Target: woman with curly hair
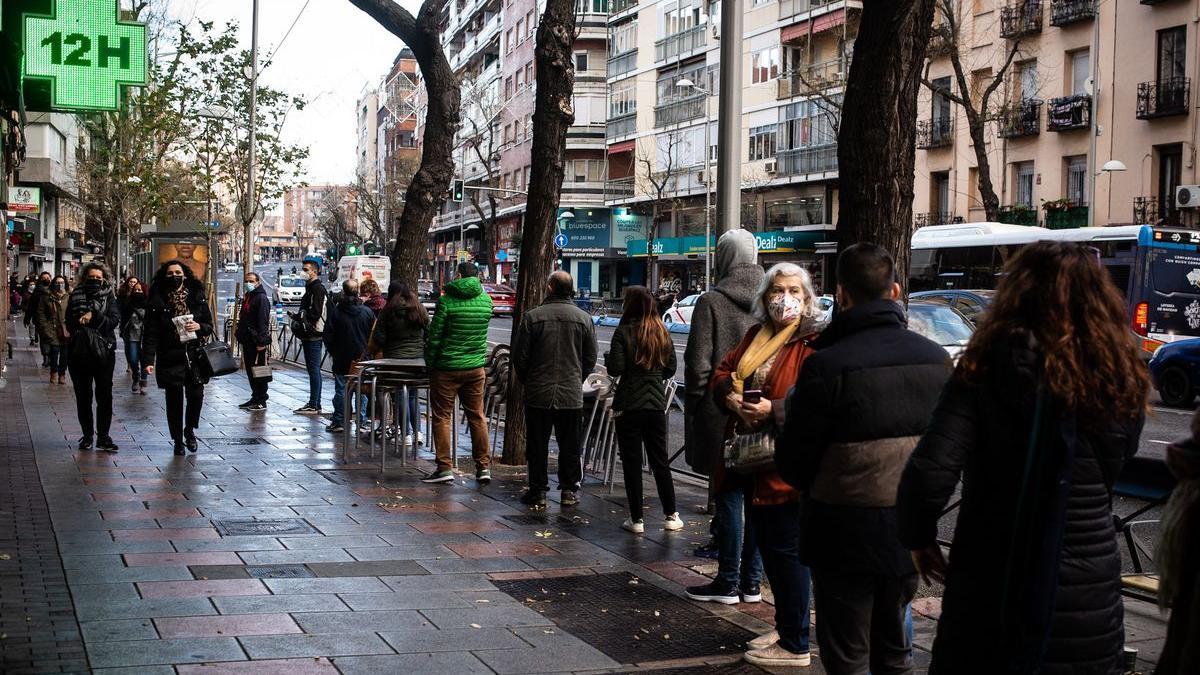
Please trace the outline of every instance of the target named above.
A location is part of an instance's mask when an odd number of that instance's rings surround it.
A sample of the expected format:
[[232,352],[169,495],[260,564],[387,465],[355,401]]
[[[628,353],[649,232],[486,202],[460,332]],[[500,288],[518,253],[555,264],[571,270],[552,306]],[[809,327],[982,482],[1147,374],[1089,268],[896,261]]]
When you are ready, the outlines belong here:
[[[1038,242],[1024,247],[1007,265],[992,304],[943,392],[929,427],[906,465],[898,491],[899,532],[923,578],[946,584],[930,673],[984,672],[1121,674],[1124,632],[1120,580],[1121,562],[1111,512],[1111,489],[1126,459],[1136,453],[1147,400],[1148,375],[1127,333],[1124,301],[1092,250],[1074,243]],[[961,477],[964,487],[948,565],[937,542],[938,519]]]

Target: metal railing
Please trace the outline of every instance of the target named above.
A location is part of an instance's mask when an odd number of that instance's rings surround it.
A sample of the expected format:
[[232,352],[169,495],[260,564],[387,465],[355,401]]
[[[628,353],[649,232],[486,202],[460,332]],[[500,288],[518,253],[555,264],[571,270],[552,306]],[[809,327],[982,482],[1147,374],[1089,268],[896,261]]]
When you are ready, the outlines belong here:
[[780,0],[779,5],[779,19],[785,19],[814,10],[818,10],[842,1],[840,0]]
[[656,41],[655,46],[655,61],[659,62],[685,54],[704,47],[707,42],[707,34],[708,28],[707,24],[701,24]]
[[1134,224],[1169,225],[1177,225],[1181,223],[1179,210],[1170,202],[1161,202],[1156,196],[1143,196],[1134,198],[1133,207]]
[[1190,95],[1190,78],[1184,77],[1175,77],[1154,81],[1139,83],[1137,93],[1137,110],[1136,115],[1138,119],[1147,119],[1188,114]]
[[632,71],[636,69],[637,61],[637,48],[611,57],[607,60],[607,77],[616,77]]
[[632,198],[635,193],[635,177],[631,176],[627,177],[611,179],[605,181],[605,200],[607,201]]
[[1042,30],[1043,10],[1041,0],[1026,0],[1017,4],[1008,6],[1001,9],[1001,24],[1000,33],[1002,37],[1011,39],[1038,33]]
[[1052,0],[1050,23],[1054,26],[1064,26],[1073,23],[1094,18],[1096,13],[1096,0]]
[[1030,206],[1020,205],[1013,205],[1001,207],[998,213],[997,220],[1002,223],[1029,226],[1037,226],[1038,222],[1038,215],[1036,209]]
[[778,150],[776,156],[777,170],[780,175],[803,175],[836,171],[838,167],[838,152],[836,143],[831,145]]
[[928,226],[954,223],[956,219],[953,212],[926,212],[924,213],[918,213],[914,214],[913,219],[914,229]]
[[609,7],[609,11],[610,15],[618,14],[628,9],[638,5],[638,0],[610,0]]
[[655,107],[655,127],[663,127],[703,117],[705,113],[706,94],[700,94],[669,102]]
[[825,90],[843,85],[847,78],[850,66],[850,58],[841,58],[798,67],[786,73],[777,80],[777,99],[784,99],[801,95],[813,95]]
[[1047,130],[1052,131],[1065,131],[1088,128],[1091,123],[1091,95],[1082,94],[1051,99],[1048,104],[1047,121]]
[[1063,208],[1046,210],[1044,218],[1045,227],[1049,229],[1073,229],[1088,226],[1088,205],[1079,203],[1075,203]]
[[916,134],[916,147],[922,149],[930,149],[946,147],[952,144],[953,136],[953,127],[951,117],[920,121],[917,123]]
[[637,116],[636,111],[617,117],[610,117],[606,123],[606,137],[611,139],[617,137],[629,135],[636,132],[636,126]]
[[1013,138],[1040,134],[1040,120],[1043,101],[1038,99],[1024,99],[1006,111],[1001,116],[998,133],[1001,138]]

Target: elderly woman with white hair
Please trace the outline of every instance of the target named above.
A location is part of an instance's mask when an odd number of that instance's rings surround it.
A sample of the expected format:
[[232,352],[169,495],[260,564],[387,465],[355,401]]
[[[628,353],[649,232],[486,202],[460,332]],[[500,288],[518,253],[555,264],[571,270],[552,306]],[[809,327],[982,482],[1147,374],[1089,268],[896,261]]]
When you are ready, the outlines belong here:
[[727,453],[719,481],[738,480],[748,483],[751,501],[750,516],[767,577],[774,593],[776,630],[751,642],[744,659],[753,664],[774,667],[809,666],[809,628],[810,574],[799,558],[801,494],[782,480],[771,461],[758,461],[754,458],[774,457],[774,439],[784,424],[786,399],[806,358],[813,352],[809,344],[820,331],[820,308],[809,274],[797,264],[781,263],[768,270],[754,295],[753,314],[757,322],[719,365],[712,384],[715,399],[722,402],[732,414],[725,438],[736,453]]

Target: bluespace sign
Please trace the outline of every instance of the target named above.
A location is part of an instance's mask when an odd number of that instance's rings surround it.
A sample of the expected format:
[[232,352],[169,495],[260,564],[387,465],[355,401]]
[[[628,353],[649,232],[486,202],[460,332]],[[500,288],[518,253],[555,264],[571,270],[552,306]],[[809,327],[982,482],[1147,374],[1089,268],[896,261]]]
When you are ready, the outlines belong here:
[[[570,258],[594,258],[611,257],[614,253],[610,246],[610,210],[606,208],[583,208],[567,209],[559,208],[557,216],[561,232],[567,238],[562,250],[562,256]],[[562,218],[565,211],[571,211],[575,218]]]

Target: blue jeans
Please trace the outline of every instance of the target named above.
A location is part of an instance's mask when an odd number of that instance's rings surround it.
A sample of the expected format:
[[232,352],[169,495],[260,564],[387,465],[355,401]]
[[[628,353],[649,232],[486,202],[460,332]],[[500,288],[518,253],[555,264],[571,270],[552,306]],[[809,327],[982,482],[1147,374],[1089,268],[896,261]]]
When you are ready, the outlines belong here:
[[746,490],[735,489],[717,493],[716,498],[716,540],[718,548],[718,572],[714,580],[725,588],[746,590],[760,587],[762,574],[762,559],[755,541],[753,525],[745,508],[747,504]]
[[[406,425],[407,429],[399,429],[399,433],[404,434],[409,433],[415,436],[420,430],[420,412],[419,397],[415,389],[409,388],[407,391],[407,402]],[[399,397],[397,405],[397,412],[402,411],[404,406],[403,397]]]
[[65,343],[60,345],[49,345],[49,357],[48,368],[51,374],[57,374],[61,376],[65,374],[67,370],[67,351],[68,347]]
[[[322,378],[321,371],[322,350],[323,344],[318,340],[302,342],[306,370],[309,377],[309,383],[310,393],[308,405],[319,408],[321,404]],[[335,400],[340,397],[335,396]]]
[[[348,375],[334,375],[333,410],[330,423],[335,426],[345,423],[344,407],[347,402],[346,384]],[[360,427],[365,425],[367,421],[367,396],[360,396],[360,401],[357,407],[358,419]]]
[[136,382],[146,383],[148,377],[146,372],[140,363],[140,341],[132,340],[125,340],[124,344],[124,348],[127,364],[132,374],[132,380]]

